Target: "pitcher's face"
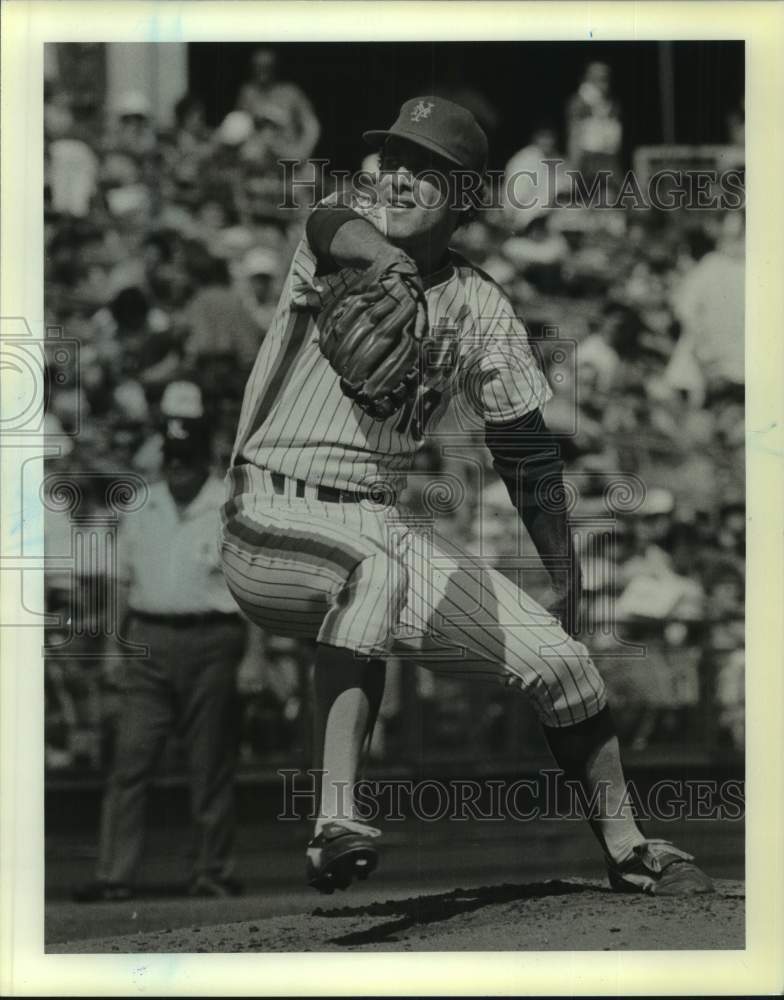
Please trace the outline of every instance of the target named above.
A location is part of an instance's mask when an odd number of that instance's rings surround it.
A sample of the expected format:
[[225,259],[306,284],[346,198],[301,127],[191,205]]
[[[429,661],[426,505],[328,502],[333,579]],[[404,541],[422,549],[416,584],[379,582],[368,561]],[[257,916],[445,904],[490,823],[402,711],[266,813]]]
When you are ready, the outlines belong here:
[[385,142],[381,155],[378,186],[381,202],[387,209],[388,239],[405,249],[407,244],[430,239],[441,242],[447,241],[459,220],[459,211],[452,203],[450,177],[453,166],[421,146],[398,137],[391,137]]

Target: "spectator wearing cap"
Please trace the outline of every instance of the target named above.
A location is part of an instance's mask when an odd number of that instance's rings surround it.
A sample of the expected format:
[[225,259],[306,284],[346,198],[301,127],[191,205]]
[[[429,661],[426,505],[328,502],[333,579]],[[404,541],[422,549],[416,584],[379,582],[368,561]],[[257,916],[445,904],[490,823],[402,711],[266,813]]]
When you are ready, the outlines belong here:
[[145,507],[125,519],[118,540],[120,600],[126,640],[148,650],[146,657],[127,659],[119,669],[120,699],[113,766],[103,802],[96,881],[76,891],[78,901],[94,901],[131,898],[143,850],[145,804],[148,788],[169,736],[175,730],[181,734],[187,751],[197,848],[190,893],[194,895],[228,896],[241,890],[233,876],[234,807],[237,719],[236,673],[246,645],[246,630],[222,576],[216,542],[216,526],[225,493],[220,479],[210,473],[210,436],[198,388],[189,382],[170,385],[163,399],[163,481],[152,486]]
[[143,157],[154,152],[157,146],[157,140],[152,119],[150,103],[145,95],[136,91],[129,91],[119,95],[115,105],[116,129],[112,145],[115,149],[123,151],[137,158]]

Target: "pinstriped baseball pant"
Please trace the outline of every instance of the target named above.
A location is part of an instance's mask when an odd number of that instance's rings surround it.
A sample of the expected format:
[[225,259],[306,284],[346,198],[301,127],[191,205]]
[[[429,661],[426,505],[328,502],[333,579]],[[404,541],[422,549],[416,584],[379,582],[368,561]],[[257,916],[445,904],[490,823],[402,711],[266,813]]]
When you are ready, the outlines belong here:
[[399,656],[439,673],[493,681],[522,690],[531,700],[543,725],[562,727],[578,723],[598,713],[606,703],[604,684],[585,647],[568,636],[545,609],[500,573],[474,560],[454,554],[452,547],[410,527],[397,509],[373,504],[318,501],[314,487],[307,487],[305,497],[294,496],[294,483],[286,479],[282,495],[274,492],[269,472],[244,465],[229,474],[229,498],[222,511],[221,547],[225,579],[240,608],[259,626],[271,632],[310,639],[370,657]]

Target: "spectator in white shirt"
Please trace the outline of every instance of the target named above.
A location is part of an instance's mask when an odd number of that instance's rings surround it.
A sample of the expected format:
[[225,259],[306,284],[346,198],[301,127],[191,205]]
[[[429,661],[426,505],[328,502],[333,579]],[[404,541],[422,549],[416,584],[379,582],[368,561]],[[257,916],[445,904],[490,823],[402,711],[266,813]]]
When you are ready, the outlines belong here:
[[682,325],[682,331],[666,373],[667,382],[674,388],[685,391],[695,405],[733,388],[742,396],[742,388],[745,382],[745,229],[743,212],[727,212],[723,220],[717,249],[707,254],[686,274],[674,297],[675,312]]

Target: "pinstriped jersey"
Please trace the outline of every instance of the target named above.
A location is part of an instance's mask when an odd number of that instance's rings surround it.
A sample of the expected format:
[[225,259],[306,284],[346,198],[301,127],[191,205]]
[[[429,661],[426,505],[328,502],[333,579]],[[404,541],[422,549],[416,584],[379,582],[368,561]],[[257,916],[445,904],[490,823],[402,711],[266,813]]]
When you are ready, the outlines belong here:
[[[417,453],[451,400],[457,395],[463,413],[477,425],[510,421],[544,404],[552,393],[531,349],[526,330],[503,291],[488,276],[452,251],[442,269],[424,279],[429,329],[421,354],[421,384],[416,398],[401,411],[383,421],[374,420],[342,393],[338,377],[319,350],[318,312],[344,291],[360,272],[349,268],[319,276],[315,255],[304,237],[297,248],[273,322],[261,347],[245,391],[232,461],[241,460],[308,483],[361,491],[380,481],[400,490]],[[351,206],[385,234],[384,207],[354,201]]]

